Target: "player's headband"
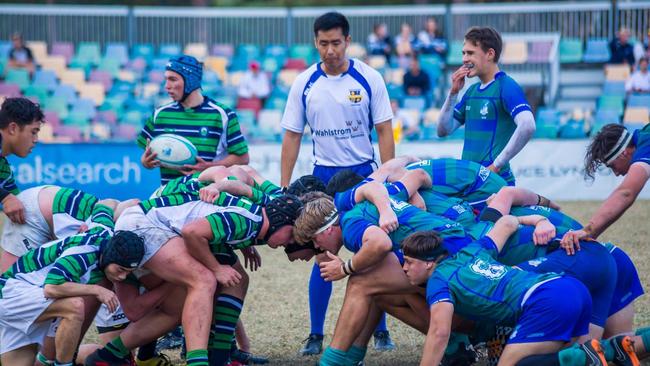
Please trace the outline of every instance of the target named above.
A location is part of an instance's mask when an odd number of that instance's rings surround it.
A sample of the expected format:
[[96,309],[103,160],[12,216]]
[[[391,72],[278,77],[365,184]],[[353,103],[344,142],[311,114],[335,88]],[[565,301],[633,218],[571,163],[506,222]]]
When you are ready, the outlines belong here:
[[334,224],[337,220],[339,216],[335,208],[325,219],[325,223],[313,234],[314,236],[319,234],[323,232]]
[[632,134],[628,130],[624,130],[621,136],[610,152],[605,156],[604,161],[605,165],[611,164],[614,160],[620,156],[620,155],[628,145],[632,138]]

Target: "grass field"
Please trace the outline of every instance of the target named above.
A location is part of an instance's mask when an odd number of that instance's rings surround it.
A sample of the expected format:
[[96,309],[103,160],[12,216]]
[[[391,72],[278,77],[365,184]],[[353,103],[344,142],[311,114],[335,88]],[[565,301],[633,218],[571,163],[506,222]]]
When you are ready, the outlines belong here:
[[[263,262],[262,268],[252,274],[243,317],[252,345],[252,352],[270,357],[273,365],[313,365],[317,357],[302,357],[297,354],[301,342],[309,334],[309,320],[307,294],[308,281],[312,263],[289,263],[283,251],[270,249],[265,247],[261,251]],[[650,201],[642,201],[636,203],[624,216],[600,238],[605,241],[612,241],[625,250],[635,262],[643,283],[648,283],[648,273],[650,265],[649,237],[650,225]],[[370,350],[366,359],[366,365],[413,365],[419,362],[424,337],[412,329],[389,317],[388,325],[397,348],[394,352],[380,353]],[[346,280],[335,283],[325,328],[326,337],[325,346],[329,343],[341,304]],[[562,204],[564,211],[584,223],[599,205],[594,202],[568,202]],[[650,300],[645,296],[636,301],[637,316],[636,325],[650,325]],[[176,351],[168,354],[180,365],[182,364]],[[94,341],[97,337],[94,332],[86,336],[86,341]],[[342,255],[349,256],[349,252]]]

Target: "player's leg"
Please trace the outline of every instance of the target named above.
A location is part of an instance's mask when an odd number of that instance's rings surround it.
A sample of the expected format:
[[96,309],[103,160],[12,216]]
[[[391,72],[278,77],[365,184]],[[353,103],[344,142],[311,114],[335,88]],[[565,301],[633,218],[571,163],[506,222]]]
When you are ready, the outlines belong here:
[[62,363],[69,362],[73,362],[74,355],[81,337],[81,333],[84,320],[84,310],[85,312],[84,300],[80,297],[69,297],[56,300],[36,319],[36,322],[43,322],[51,319],[60,318],[60,322],[57,329],[55,339],[56,357],[56,361]]
[[315,261],[310,275],[308,293],[310,317],[310,333],[303,348],[299,351],[303,355],[312,355],[322,353],[322,346],[324,330],[324,325],[328,306],[332,291],[333,286],[331,282],[327,282],[320,276],[320,269],[317,262]]
[[617,279],[616,286],[609,310],[609,316],[606,323],[604,338],[609,338],[621,334],[633,332],[634,328],[633,323],[635,311],[633,302],[644,293],[637,271],[630,257],[620,248],[608,243],[605,245],[610,251],[616,263],[617,273]]
[[38,348],[38,344],[30,344],[14,350],[4,353],[0,357],[0,362],[4,365],[29,366],[33,366],[34,364]]

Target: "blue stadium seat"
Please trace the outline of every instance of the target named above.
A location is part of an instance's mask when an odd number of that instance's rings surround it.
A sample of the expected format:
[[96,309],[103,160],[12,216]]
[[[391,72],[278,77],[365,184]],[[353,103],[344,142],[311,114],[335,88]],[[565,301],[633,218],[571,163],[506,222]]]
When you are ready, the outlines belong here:
[[650,108],[650,95],[633,94],[628,97],[627,106],[630,107],[645,107]]
[[280,57],[284,58],[287,57],[288,53],[287,47],[283,45],[273,44],[272,45],[268,45],[265,49],[264,54],[264,56],[276,57]]
[[616,111],[620,115],[622,115],[624,110],[624,97],[616,95],[604,95],[599,98],[597,103],[598,105],[598,109]]
[[244,60],[246,64],[252,60],[257,59],[260,55],[260,51],[258,46],[254,44],[240,44],[237,48],[235,54],[235,58],[239,59]]
[[54,112],[59,116],[60,119],[65,119],[69,112],[68,105],[68,101],[62,97],[52,96],[45,100],[44,106],[44,110]]
[[560,112],[557,110],[549,108],[540,108],[537,113],[536,122],[537,124],[546,125],[559,125],[560,121]]
[[182,49],[180,45],[179,44],[169,43],[165,43],[160,45],[158,56],[161,58],[164,58],[168,60],[169,58],[181,55],[182,53]]
[[270,97],[265,101],[264,108],[267,109],[279,110],[284,111],[284,109],[286,105],[286,98],[278,97]]
[[438,140],[439,138],[437,134],[437,126],[435,125],[423,125],[421,129],[421,140],[425,140],[429,141],[434,140]]
[[449,50],[447,56],[447,64],[452,65],[461,65],[462,63],[462,53],[463,41],[451,41],[450,44]]
[[78,111],[72,110],[67,117],[63,119],[63,124],[67,126],[85,127],[88,126],[92,117],[84,111]]
[[422,55],[419,57],[421,69],[427,73],[431,80],[434,86],[440,76],[442,72],[443,64],[439,57],[435,55]]
[[133,110],[125,113],[120,121],[120,123],[136,126],[144,126],[145,121],[147,117],[147,115],[141,112],[142,111]]
[[37,70],[34,75],[33,82],[31,83],[46,87],[49,91],[53,91],[58,84],[57,78],[55,73],[51,70]]
[[129,60],[128,49],[126,43],[108,43],[106,47],[105,58],[117,60],[120,66],[124,66]]
[[597,125],[604,125],[612,123],[617,123],[617,124],[621,122],[620,115],[616,110],[600,109],[596,111],[594,118],[594,123]]
[[559,126],[554,123],[542,124],[544,123],[537,123],[534,138],[542,138],[553,139],[557,138],[558,134]]
[[81,98],[75,101],[71,106],[71,111],[70,109],[71,114],[86,114],[90,120],[96,116],[95,102],[91,99]]
[[610,52],[608,42],[608,40],[603,38],[591,38],[587,40],[583,61],[587,63],[604,63],[610,61]]
[[407,109],[413,109],[423,112],[426,107],[426,98],[422,97],[414,97],[408,96],[403,99],[403,104],[402,108]]
[[10,51],[12,47],[12,43],[9,41],[0,41],[0,59],[4,59],[8,58],[9,54]]
[[620,81],[606,81],[603,85],[603,95],[612,95],[625,96],[626,92],[625,89],[625,82]]
[[586,137],[584,123],[581,121],[569,121],[568,123],[561,127],[559,133],[559,137],[563,139],[581,139]]
[[405,94],[402,86],[389,83],[388,85],[387,83],[387,88],[390,100],[391,99],[395,99],[399,101],[400,101],[404,98]]
[[56,86],[53,92],[53,96],[63,98],[66,102],[68,104],[74,103],[77,99],[77,95],[76,91],[74,87],[66,84],[61,84]]
[[150,113],[154,107],[153,102],[147,99],[135,98],[128,98],[123,105],[126,110],[131,111],[138,111],[144,114]]
[[150,62],[152,58],[153,60],[154,54],[154,46],[151,44],[148,43],[144,44],[135,44],[132,49],[132,58],[143,58],[148,62]]
[[73,58],[71,62],[71,66],[74,65],[84,68],[91,66],[96,66],[100,62],[101,56],[100,47],[97,42],[81,42],[78,46],[76,55]]

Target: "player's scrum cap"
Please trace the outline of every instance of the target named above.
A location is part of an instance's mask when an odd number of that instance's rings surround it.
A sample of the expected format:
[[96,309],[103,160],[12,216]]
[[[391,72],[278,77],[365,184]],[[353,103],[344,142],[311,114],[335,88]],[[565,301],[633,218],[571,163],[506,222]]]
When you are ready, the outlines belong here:
[[626,129],[624,129],[622,134],[616,144],[613,146],[611,151],[605,156],[604,161],[605,165],[611,164],[625,149],[629,144],[632,138],[632,134]]
[[172,57],[166,65],[166,69],[178,73],[184,80],[184,99],[193,91],[200,88],[201,84],[203,65],[194,57],[186,55],[176,57]]
[[266,240],[274,233],[282,227],[288,225],[294,225],[295,222],[303,207],[303,204],[297,196],[286,193],[272,200],[265,208],[269,223],[269,227],[265,239]]
[[102,246],[99,264],[101,269],[105,269],[108,265],[113,263],[126,268],[137,268],[145,255],[144,241],[141,237],[130,231],[117,231],[115,235]]
[[304,175],[299,178],[290,184],[287,190],[288,194],[293,194],[297,196],[301,196],[306,193],[315,191],[324,192],[325,190],[325,185],[321,179],[313,175]]

